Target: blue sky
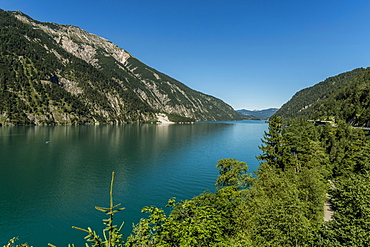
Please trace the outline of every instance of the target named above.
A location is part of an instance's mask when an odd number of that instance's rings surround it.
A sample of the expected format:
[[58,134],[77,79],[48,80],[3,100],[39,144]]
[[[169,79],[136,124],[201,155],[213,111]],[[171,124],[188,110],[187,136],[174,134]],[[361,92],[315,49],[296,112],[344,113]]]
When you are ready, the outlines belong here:
[[189,0],[185,1],[163,0],[119,0],[65,0],[61,1],[39,0],[0,0],[0,8],[7,10],[19,10],[39,21],[51,22],[74,25],[110,40],[146,64],[178,80],[194,89],[221,99],[236,109],[263,109],[271,107],[280,107],[298,91],[322,81],[328,77],[360,67],[368,67],[370,63],[370,0],[320,0],[231,0],[227,1],[211,0]]

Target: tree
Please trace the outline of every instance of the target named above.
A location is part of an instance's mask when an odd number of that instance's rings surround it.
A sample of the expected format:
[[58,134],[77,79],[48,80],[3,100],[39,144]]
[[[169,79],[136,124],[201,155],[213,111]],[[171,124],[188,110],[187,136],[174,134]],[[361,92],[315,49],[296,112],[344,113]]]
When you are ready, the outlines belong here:
[[262,161],[261,167],[267,166],[278,168],[284,170],[285,166],[284,161],[283,163],[282,157],[284,153],[283,147],[282,130],[282,119],[276,115],[274,115],[269,119],[269,123],[268,132],[264,132],[264,139],[262,139],[263,145],[259,147],[262,151],[264,153],[256,158]]
[[249,188],[252,184],[253,179],[251,174],[246,172],[248,172],[248,165],[244,162],[240,162],[235,159],[220,159],[216,167],[219,169],[220,174],[216,182],[216,187],[220,188],[229,187],[235,190],[240,190]]

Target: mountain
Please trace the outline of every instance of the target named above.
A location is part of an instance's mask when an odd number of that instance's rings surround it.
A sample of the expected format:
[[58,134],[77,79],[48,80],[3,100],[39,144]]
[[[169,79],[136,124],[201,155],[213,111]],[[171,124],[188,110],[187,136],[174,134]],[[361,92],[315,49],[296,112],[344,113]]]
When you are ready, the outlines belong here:
[[282,106],[276,114],[287,118],[304,117],[314,120],[343,120],[354,126],[363,127],[370,127],[370,68],[357,68],[357,69],[331,77],[311,87],[302,90],[296,93],[287,103]]
[[174,79],[146,65],[127,52],[106,39],[87,32],[75,26],[39,22],[20,12],[9,12],[0,10],[0,125],[15,125],[107,123],[118,123],[155,121],[158,114],[165,114],[171,119],[179,121],[210,120],[228,120],[238,118],[238,114],[227,104],[221,100],[194,90]]
[[240,114],[240,116],[244,118],[255,119],[266,119],[270,117],[277,112],[278,108],[267,108],[269,109],[259,110],[245,110],[247,109],[236,110],[236,112]]

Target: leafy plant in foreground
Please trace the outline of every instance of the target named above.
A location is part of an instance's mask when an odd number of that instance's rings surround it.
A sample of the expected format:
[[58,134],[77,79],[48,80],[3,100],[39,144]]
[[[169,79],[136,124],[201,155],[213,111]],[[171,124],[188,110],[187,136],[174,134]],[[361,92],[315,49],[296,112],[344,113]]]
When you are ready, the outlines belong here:
[[[85,238],[88,242],[92,242],[92,247],[96,246],[101,247],[114,247],[123,246],[124,242],[121,240],[123,236],[120,232],[124,224],[123,221],[119,228],[115,225],[113,223],[114,214],[125,209],[126,208],[117,208],[122,204],[118,204],[113,207],[113,190],[114,176],[114,172],[112,172],[112,177],[110,187],[110,205],[108,208],[100,207],[95,207],[96,209],[105,213],[110,218],[106,219],[103,219],[104,225],[106,225],[106,229],[103,229],[103,234],[104,240],[102,240],[100,236],[93,230],[89,227],[85,229],[73,226],[71,227],[85,232],[88,234]],[[49,243],[49,246],[55,247],[55,246]],[[86,245],[85,243],[86,247],[90,246],[87,242]]]
[[15,237],[11,239],[8,242],[8,244],[3,246],[4,247],[33,247],[31,246],[26,243],[22,244],[18,244],[14,245],[15,243],[18,239],[19,238]]

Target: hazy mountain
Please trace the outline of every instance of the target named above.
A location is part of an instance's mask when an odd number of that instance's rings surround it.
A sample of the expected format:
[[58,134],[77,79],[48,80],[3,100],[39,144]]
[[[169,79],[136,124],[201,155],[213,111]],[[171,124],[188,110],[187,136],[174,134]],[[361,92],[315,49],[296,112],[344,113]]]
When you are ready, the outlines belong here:
[[245,110],[247,109],[236,110],[243,118],[256,119],[266,119],[270,117],[277,112],[278,108],[267,108],[269,109],[259,110]]
[[331,77],[311,87],[302,90],[298,92],[285,104],[281,107],[277,114],[281,116],[290,118],[295,117],[304,117],[316,120],[320,119],[321,120],[341,119],[355,126],[370,126],[370,68],[359,68],[354,70]]
[[0,9],[0,125],[55,124],[108,123],[118,123],[142,121],[154,121],[158,113],[163,113],[178,121],[203,120],[226,120],[238,118],[238,114],[227,104],[221,100],[194,90],[180,82],[144,64],[127,52],[106,39],[87,32],[75,26],[39,22],[20,12],[7,12]]

